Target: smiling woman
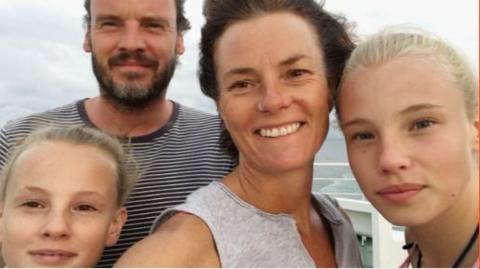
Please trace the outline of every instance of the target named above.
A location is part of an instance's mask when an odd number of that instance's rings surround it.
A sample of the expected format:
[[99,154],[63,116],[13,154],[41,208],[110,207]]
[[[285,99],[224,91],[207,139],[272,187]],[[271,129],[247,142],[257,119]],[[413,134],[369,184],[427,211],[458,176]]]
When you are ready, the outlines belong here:
[[312,195],[313,159],[324,141],[328,130],[332,91],[337,86],[345,61],[353,47],[342,18],[334,17],[313,0],[229,0],[215,1],[206,1],[205,13],[207,20],[202,30],[200,66],[200,81],[203,92],[214,100],[225,127],[225,142],[238,162],[237,167],[220,182],[215,182],[192,193],[184,204],[165,211],[152,227],[153,234],[131,248],[118,262],[117,266],[140,267],[160,266],[179,267],[361,267],[355,235],[349,219],[341,210],[335,200],[325,195]]
[[[238,155],[241,165],[248,163],[266,171],[273,169],[277,173],[291,171],[310,164],[309,163],[325,139],[328,128],[329,98],[329,89],[327,85],[327,70],[323,63],[323,52],[319,50],[315,32],[302,18],[294,15],[280,13],[236,23],[227,30],[217,42],[215,56],[216,75],[219,91],[218,108],[227,130],[237,148],[242,148]],[[289,40],[304,40],[300,44]]]

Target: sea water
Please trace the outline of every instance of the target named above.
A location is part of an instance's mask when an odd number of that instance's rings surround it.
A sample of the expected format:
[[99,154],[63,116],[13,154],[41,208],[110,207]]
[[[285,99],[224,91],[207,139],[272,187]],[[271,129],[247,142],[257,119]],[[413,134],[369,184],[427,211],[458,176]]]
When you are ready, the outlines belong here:
[[355,180],[352,172],[348,164],[348,161],[346,147],[344,139],[342,135],[337,129],[331,128],[327,137],[319,152],[316,155],[315,159],[314,176],[312,190],[315,192],[320,192],[328,194],[334,197],[338,197],[363,200],[365,200],[358,185]]

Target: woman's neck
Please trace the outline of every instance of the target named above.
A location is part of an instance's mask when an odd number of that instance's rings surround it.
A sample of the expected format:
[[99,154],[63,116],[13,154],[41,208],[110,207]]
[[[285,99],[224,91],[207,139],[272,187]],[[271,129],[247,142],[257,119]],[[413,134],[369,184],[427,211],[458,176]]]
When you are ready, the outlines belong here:
[[285,172],[274,175],[263,173],[240,163],[240,165],[230,174],[225,178],[225,184],[243,200],[266,212],[275,214],[284,213],[295,215],[301,212],[308,214],[310,207],[313,169],[300,169],[296,171]]
[[315,262],[316,266],[321,267],[336,267],[335,258],[333,249],[333,245],[328,223],[323,221],[321,216],[312,203],[312,198],[311,194],[313,171],[313,164],[294,171],[284,171],[274,175],[253,169],[240,161],[240,165],[231,173],[226,177],[224,182],[227,187],[243,200],[263,211],[275,214],[285,213],[289,214],[294,218],[297,230],[305,248]]
[[[479,196],[478,191],[479,187],[477,178],[467,186],[465,191],[453,205],[442,214],[430,222],[420,226],[410,227],[407,228],[411,234],[414,241],[416,241],[421,252],[421,267],[451,267],[465,248],[467,244],[478,225],[478,212],[479,208],[478,203]],[[460,266],[471,266],[478,255],[478,243],[469,252],[464,261]]]

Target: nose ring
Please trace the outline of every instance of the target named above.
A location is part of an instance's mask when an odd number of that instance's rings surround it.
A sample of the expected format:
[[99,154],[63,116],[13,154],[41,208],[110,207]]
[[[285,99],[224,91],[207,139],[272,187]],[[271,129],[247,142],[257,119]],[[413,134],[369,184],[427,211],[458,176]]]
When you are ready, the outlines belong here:
[[264,108],[263,107],[262,102],[258,102],[257,104],[257,108],[260,112],[264,112]]

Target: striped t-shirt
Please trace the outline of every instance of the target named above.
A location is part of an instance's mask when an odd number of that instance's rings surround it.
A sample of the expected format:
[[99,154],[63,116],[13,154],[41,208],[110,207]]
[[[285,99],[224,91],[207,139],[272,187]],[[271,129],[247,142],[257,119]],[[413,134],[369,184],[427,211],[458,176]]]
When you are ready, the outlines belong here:
[[[160,129],[146,136],[131,138],[128,147],[128,152],[133,155],[137,163],[141,177],[134,187],[126,203],[128,211],[128,220],[124,226],[118,243],[114,246],[106,248],[98,267],[111,267],[123,252],[129,247],[146,236],[154,219],[167,208],[183,203],[189,194],[200,187],[208,185],[211,181],[220,179],[233,168],[234,163],[225,151],[220,148],[219,141],[221,130],[219,117],[174,103],[174,110],[168,123]],[[32,115],[19,120],[7,123],[0,131],[0,169],[5,165],[11,148],[23,138],[37,128],[47,126],[63,126],[80,125],[95,127],[88,117],[84,105],[85,99],[77,102],[38,114]]]

